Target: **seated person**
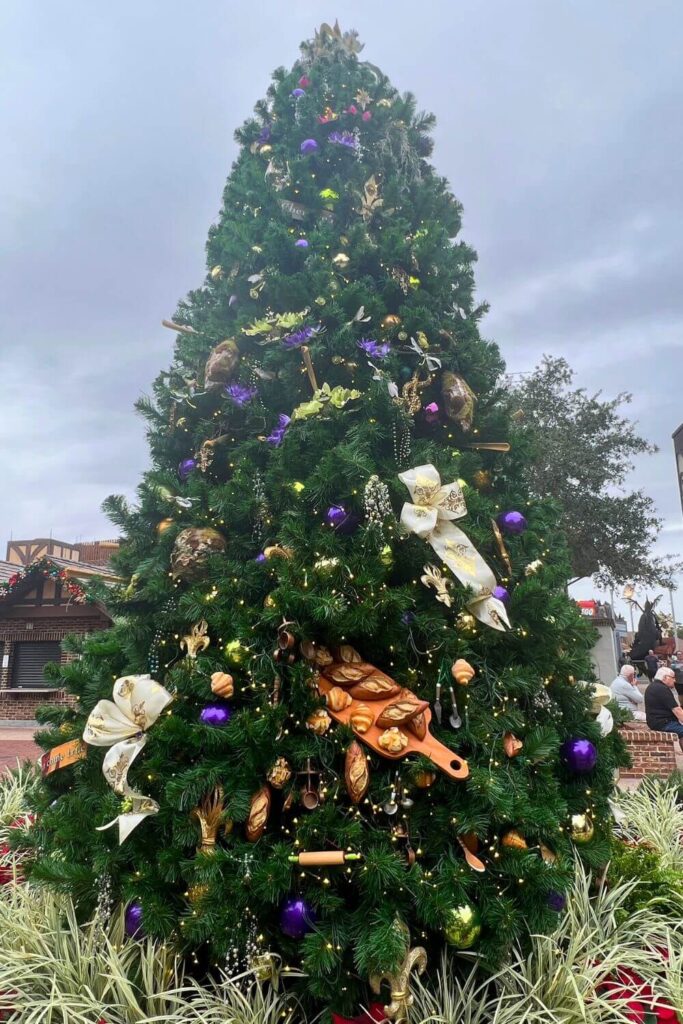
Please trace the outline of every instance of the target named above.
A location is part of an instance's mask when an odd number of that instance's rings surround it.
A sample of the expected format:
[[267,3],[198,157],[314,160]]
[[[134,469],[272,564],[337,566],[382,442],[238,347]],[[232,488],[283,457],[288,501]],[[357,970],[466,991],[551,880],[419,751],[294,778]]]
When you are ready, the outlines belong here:
[[654,679],[645,690],[645,701],[646,721],[649,728],[659,731],[673,732],[678,735],[681,747],[683,750],[683,713],[675,687],[675,675],[672,669],[664,666],[658,669]]
[[643,722],[647,719],[643,710],[644,698],[635,683],[636,670],[631,664],[625,664],[621,669],[619,676],[611,683],[610,690],[619,707],[630,712],[635,720]]

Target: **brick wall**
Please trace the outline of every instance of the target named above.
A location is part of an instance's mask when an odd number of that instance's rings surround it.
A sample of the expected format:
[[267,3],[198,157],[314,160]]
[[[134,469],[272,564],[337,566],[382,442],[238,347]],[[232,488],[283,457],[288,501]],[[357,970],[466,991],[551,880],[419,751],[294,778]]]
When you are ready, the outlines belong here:
[[[37,642],[46,641],[61,641],[68,635],[80,635],[107,628],[111,623],[102,612],[92,606],[85,614],[81,610],[71,607],[68,614],[44,615],[35,618],[33,609],[21,609],[21,616],[0,619],[0,643],[2,643],[5,667],[0,667],[0,720],[26,721],[34,719],[36,708],[44,704],[72,704],[75,700],[63,691],[49,688],[42,690],[24,690],[12,688],[11,683],[14,644],[23,641]],[[74,656],[62,651],[61,662],[65,664]],[[20,610],[13,609],[15,616]],[[27,622],[33,627],[27,629]]]
[[677,735],[666,732],[659,732],[651,730],[641,723],[629,723],[629,725],[621,728],[620,732],[625,741],[632,760],[632,767],[620,770],[620,778],[643,778],[650,775],[666,778],[683,765],[683,756]]

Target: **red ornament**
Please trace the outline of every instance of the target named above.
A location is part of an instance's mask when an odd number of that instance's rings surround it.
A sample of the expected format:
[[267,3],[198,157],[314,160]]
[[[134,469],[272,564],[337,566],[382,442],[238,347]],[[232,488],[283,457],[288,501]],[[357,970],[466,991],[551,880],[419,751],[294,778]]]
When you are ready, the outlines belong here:
[[358,112],[358,110],[356,106],[352,104],[347,108],[345,112],[352,115],[356,115]]
[[368,1011],[361,1014],[353,1018],[346,1018],[333,1012],[332,1015],[332,1024],[377,1024],[377,1022],[383,1022],[387,1020],[384,1010],[383,1005],[379,1003],[371,1003]]
[[300,77],[298,83],[299,87],[306,89],[310,84],[310,79],[305,75]]
[[365,110],[362,115],[362,121],[367,122],[372,118],[372,114],[369,110]]

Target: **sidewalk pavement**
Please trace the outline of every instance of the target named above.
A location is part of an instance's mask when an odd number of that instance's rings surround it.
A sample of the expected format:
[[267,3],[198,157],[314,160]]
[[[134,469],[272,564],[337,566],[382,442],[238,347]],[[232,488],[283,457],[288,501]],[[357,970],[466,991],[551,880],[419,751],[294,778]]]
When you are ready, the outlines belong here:
[[0,773],[7,767],[12,768],[16,767],[17,761],[22,762],[27,760],[35,761],[44,753],[33,741],[33,735],[37,727],[37,723],[24,723],[8,722],[0,724]]

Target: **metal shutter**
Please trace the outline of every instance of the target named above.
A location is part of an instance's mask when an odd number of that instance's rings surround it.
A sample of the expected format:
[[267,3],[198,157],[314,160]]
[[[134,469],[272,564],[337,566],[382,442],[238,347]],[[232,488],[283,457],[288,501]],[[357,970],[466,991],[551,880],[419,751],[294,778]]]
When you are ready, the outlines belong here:
[[19,642],[14,644],[13,655],[12,679],[11,684],[13,688],[28,688],[45,687],[51,685],[43,678],[43,667],[50,662],[59,662],[61,658],[60,642]]

